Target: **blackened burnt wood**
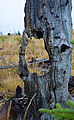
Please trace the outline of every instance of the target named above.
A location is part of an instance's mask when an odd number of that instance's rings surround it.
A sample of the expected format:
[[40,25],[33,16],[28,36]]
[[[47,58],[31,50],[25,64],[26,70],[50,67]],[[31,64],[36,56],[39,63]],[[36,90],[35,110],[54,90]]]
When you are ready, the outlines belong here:
[[[24,91],[29,100],[32,98],[35,93],[36,93],[36,96],[32,102],[26,117],[26,120],[53,120],[53,118],[49,115],[45,114],[41,114],[39,111],[39,108],[47,108],[51,109],[55,107],[55,105],[57,102],[61,104],[63,106],[66,100],[71,99],[71,98],[68,91],[68,87],[69,79],[71,75],[71,68],[72,50],[72,46],[70,43],[70,42],[72,39],[72,21],[71,17],[72,1],[70,0],[26,0],[25,9],[25,20],[24,18],[25,26],[25,30],[23,34],[23,42],[20,48],[19,53],[19,66],[18,73],[21,79],[23,80],[24,84]],[[45,48],[48,54],[51,65],[51,67],[50,72],[49,72],[43,76],[38,76],[36,73],[32,74],[28,70],[25,58],[25,51],[28,44],[28,41],[26,37],[25,32],[26,32],[29,37],[32,37],[33,36],[40,39],[41,38],[43,38],[45,46]],[[22,120],[23,116],[24,116],[23,111],[19,116],[20,120]],[[17,116],[16,119],[17,120]]]

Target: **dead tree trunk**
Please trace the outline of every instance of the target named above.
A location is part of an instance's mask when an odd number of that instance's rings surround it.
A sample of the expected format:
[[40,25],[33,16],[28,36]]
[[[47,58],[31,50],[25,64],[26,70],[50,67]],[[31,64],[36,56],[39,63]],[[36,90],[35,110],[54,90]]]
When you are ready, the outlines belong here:
[[[71,0],[26,0],[25,9],[25,32],[24,32],[23,37],[23,42],[19,52],[19,68],[18,73],[24,83],[24,89],[25,93],[29,100],[30,100],[35,93],[36,93],[36,96],[33,101],[30,107],[26,117],[26,120],[53,120],[53,119],[50,115],[44,114],[39,113],[39,108],[48,108],[50,109],[55,107],[55,105],[57,102],[63,104],[69,97],[68,88],[68,84],[71,73],[71,67],[72,51],[72,47],[70,43],[70,42],[72,39],[72,24],[71,13],[72,5]],[[43,76],[41,76],[39,77],[36,73],[32,74],[28,71],[26,62],[25,57],[25,51],[27,44],[28,46],[28,41],[25,35],[25,33],[26,32],[28,36],[31,37],[31,35],[37,38],[43,38],[45,44],[45,48],[48,53],[49,57],[49,60],[51,64],[51,69],[48,73]],[[21,118],[20,115],[21,117],[20,112],[18,115],[20,118],[20,120],[23,120],[24,111],[22,114],[23,114]]]

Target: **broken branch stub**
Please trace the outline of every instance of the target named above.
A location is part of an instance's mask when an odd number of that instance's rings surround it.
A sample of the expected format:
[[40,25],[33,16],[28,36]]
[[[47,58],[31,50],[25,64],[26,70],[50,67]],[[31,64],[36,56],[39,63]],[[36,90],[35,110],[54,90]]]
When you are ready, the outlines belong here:
[[[26,117],[26,120],[53,120],[53,118],[49,115],[45,114],[41,115],[42,114],[38,112],[39,108],[48,108],[50,109],[55,107],[55,105],[57,102],[62,104],[63,105],[65,101],[69,98],[68,88],[68,84],[71,73],[71,62],[72,50],[72,46],[70,43],[70,42],[72,39],[72,26],[71,13],[72,5],[71,0],[30,0],[26,0],[25,9],[25,32],[24,32],[23,37],[23,42],[19,52],[19,68],[18,73],[24,83],[24,89],[25,93],[29,100],[32,98],[35,93],[36,93],[36,96],[32,102]],[[45,44],[45,48],[48,53],[51,65],[51,69],[48,73],[43,76],[39,76],[35,73],[32,74],[28,71],[27,66],[25,59],[25,51],[27,44],[28,46],[28,41],[25,35],[25,33],[26,32],[29,37],[31,36],[31,35],[37,38],[43,38]]]

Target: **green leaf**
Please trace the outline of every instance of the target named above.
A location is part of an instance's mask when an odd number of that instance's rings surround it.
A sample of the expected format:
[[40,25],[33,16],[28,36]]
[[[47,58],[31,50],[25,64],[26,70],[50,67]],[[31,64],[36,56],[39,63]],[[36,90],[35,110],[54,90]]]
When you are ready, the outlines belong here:
[[74,44],[74,40],[73,40],[69,42],[72,44]]
[[58,103],[56,104],[56,108],[62,110],[62,106]]
[[66,101],[67,105],[72,106],[70,107],[74,108],[74,102],[70,101],[72,100],[67,100],[69,101]]
[[51,111],[53,110],[44,109],[42,108],[38,110],[41,112],[51,114]]

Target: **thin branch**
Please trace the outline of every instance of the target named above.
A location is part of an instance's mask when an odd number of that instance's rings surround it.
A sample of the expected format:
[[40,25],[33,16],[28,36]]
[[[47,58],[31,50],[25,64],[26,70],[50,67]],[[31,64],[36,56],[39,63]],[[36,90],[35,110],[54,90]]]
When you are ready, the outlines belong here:
[[31,99],[29,103],[25,112],[24,119],[25,120],[28,110],[32,102],[36,95],[36,92],[33,97]]

